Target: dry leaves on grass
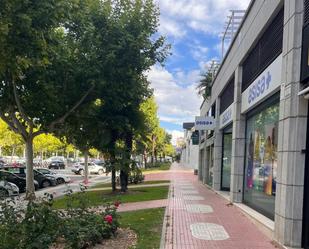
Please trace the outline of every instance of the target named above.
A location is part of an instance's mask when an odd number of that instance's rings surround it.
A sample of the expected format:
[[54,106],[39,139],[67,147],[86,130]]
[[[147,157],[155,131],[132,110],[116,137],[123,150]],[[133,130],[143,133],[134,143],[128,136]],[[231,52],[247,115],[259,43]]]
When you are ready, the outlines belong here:
[[[115,237],[105,240],[102,241],[102,244],[98,244],[92,247],[89,247],[89,249],[125,249],[134,248],[134,244],[135,246],[137,242],[137,235],[131,230],[127,228],[126,229],[118,228]],[[65,248],[64,241],[60,239],[57,244],[58,245],[54,245],[49,249],[63,249]]]
[[103,244],[99,244],[91,248],[94,249],[128,249],[133,247],[133,249],[135,244],[136,246],[137,240],[137,235],[131,230],[127,228],[125,229],[119,228],[116,233],[116,236],[109,239],[103,241]]

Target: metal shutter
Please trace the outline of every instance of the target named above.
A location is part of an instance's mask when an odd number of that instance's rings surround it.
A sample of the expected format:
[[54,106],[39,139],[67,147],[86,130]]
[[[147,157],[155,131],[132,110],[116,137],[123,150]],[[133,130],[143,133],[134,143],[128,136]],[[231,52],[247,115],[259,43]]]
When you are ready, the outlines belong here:
[[304,0],[304,26],[307,26],[309,23],[309,0]]
[[234,101],[234,75],[232,78],[227,85],[227,86],[222,93],[220,97],[220,114],[222,114]]
[[249,53],[242,66],[243,66],[242,91],[246,90],[249,86],[262,71],[282,52],[283,34],[283,25],[284,11],[282,8],[274,19],[269,25],[253,49]]

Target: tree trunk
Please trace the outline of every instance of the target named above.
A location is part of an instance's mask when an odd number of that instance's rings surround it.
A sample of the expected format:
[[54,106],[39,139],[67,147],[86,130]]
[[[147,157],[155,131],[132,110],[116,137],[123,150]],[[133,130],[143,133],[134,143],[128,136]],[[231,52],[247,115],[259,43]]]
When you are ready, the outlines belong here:
[[148,157],[147,152],[145,148],[143,156],[144,162],[144,167],[146,170],[147,166],[147,155]]
[[155,152],[155,135],[152,135],[152,149],[151,162],[152,166],[154,166]]
[[84,153],[84,158],[85,160],[84,164],[85,162],[84,178],[84,183],[87,184],[89,183],[88,178],[89,173],[88,166],[88,151],[87,149]]
[[122,193],[126,192],[127,187],[126,178],[126,174],[124,170],[120,170],[120,180],[121,188],[121,192],[124,192]]
[[32,201],[33,200],[36,198],[35,195],[34,179],[33,164],[33,137],[31,136],[27,138],[25,142],[26,146],[26,195],[25,199]]
[[11,164],[13,162],[13,158],[15,154],[15,146],[12,146],[11,160]]
[[116,177],[115,162],[115,152],[113,151],[109,154],[111,154],[111,162],[110,160],[111,166],[111,174],[112,190],[113,192],[116,191]]
[[122,178],[120,175],[121,181],[121,192],[126,192],[128,188],[128,177],[130,170],[130,166],[131,162],[130,162],[132,150],[133,134],[130,132],[128,132],[125,137],[126,151],[126,155],[125,153],[127,165],[121,170],[122,176]]

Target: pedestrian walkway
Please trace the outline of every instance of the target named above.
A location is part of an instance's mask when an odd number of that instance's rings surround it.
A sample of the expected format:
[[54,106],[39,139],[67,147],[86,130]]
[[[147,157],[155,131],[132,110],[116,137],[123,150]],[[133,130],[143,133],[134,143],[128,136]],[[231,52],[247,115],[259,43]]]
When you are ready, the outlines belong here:
[[146,209],[155,208],[166,207],[168,204],[168,199],[161,199],[161,200],[143,201],[142,202],[126,203],[120,205],[117,211],[119,212],[132,211]]
[[161,244],[164,249],[197,249],[201,248],[214,249],[269,249],[276,248],[271,242],[271,240],[267,237],[243,214],[235,206],[231,205],[219,195],[208,189],[197,180],[197,176],[193,176],[193,170],[186,170],[174,163],[168,175],[172,175],[169,200],[166,215],[166,223],[163,229],[164,233],[163,240]]

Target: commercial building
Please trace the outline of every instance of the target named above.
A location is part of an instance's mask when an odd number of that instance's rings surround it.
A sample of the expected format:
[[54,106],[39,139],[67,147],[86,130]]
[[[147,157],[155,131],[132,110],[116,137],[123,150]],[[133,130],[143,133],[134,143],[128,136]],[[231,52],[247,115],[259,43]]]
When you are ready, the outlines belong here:
[[198,165],[199,142],[199,135],[198,131],[194,131],[194,123],[190,122],[186,123],[183,123],[184,134],[184,138],[181,153],[181,164],[186,167],[188,168],[197,169]]
[[309,66],[308,54],[309,40],[309,1],[297,0],[257,0],[251,2],[240,26],[228,50],[214,79],[211,91],[211,96],[201,105],[200,116],[214,116],[216,121],[216,127],[214,131],[201,131],[199,147],[199,179],[203,182],[224,195],[228,194],[229,200],[243,209],[261,225],[269,235],[282,245],[294,248],[309,248],[309,157],[308,120]]

